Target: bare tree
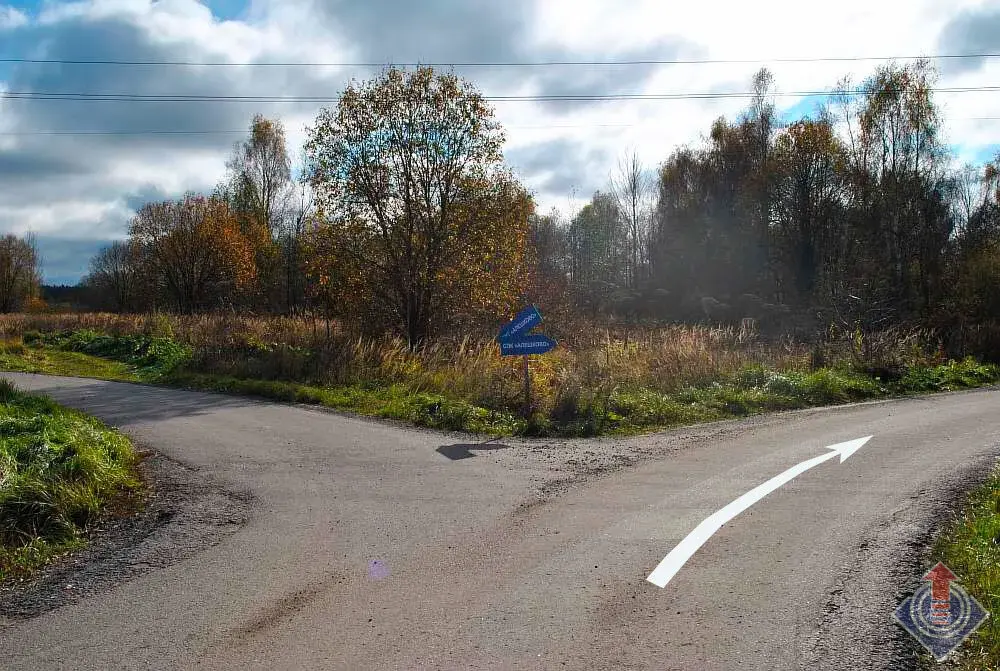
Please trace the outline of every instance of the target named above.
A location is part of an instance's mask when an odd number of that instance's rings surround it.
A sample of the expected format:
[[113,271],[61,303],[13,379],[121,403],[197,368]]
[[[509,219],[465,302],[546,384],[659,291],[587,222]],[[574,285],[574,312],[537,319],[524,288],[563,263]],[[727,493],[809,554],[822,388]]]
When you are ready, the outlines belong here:
[[653,209],[654,184],[644,169],[636,153],[634,152],[620,160],[617,173],[611,177],[611,190],[624,225],[626,252],[628,258],[625,276],[626,287],[636,287],[647,259],[646,243],[648,239]]
[[5,313],[22,310],[30,299],[37,296],[41,282],[40,261],[34,237],[29,235],[24,238],[9,234],[0,238],[0,312]]
[[292,198],[285,225],[281,235],[282,252],[284,257],[285,291],[285,305],[288,312],[295,314],[301,310],[305,301],[305,277],[303,271],[302,239],[309,221],[315,213],[315,202],[313,192],[307,183],[303,182],[298,185]]
[[116,241],[102,249],[91,261],[89,273],[83,283],[97,293],[98,298],[107,303],[112,310],[127,312],[134,311],[137,307],[141,269],[136,253],[136,248],[124,241]]

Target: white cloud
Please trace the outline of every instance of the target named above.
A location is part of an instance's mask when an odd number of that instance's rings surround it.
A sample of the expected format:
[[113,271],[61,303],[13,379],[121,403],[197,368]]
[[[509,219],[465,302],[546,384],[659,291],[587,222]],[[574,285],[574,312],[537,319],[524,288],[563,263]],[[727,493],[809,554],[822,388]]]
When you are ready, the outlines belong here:
[[14,7],[2,5],[0,5],[0,31],[13,30],[29,24],[29,17],[23,12]]
[[0,221],[8,221],[12,223],[4,228],[4,232],[22,235],[29,233],[50,235],[55,234],[63,234],[77,239],[96,238],[107,238],[110,231],[96,227],[94,222],[113,221],[120,220],[129,216],[129,211],[123,200],[64,200],[51,203],[12,207],[0,205]]
[[[820,16],[797,0],[756,3],[633,1],[624,6],[611,0],[520,0],[473,8],[463,0],[431,0],[414,10],[411,0],[370,0],[328,6],[312,0],[251,0],[239,20],[218,20],[204,3],[193,0],[47,1],[34,23],[40,39],[21,45],[16,54],[45,57],[49,53],[145,60],[329,63],[371,60],[612,60],[625,54],[648,53],[648,58],[758,60],[744,63],[662,65],[647,73],[631,65],[514,69],[482,68],[461,70],[488,95],[547,92],[547,86],[600,95],[616,87],[623,93],[664,94],[747,91],[760,59],[817,57],[902,56],[940,53],[939,35],[960,11],[984,7],[977,0],[892,2],[844,0]],[[136,198],[147,192],[157,197],[209,186],[221,177],[233,136],[163,137],[22,138],[0,135],[0,169],[15,165],[21,174],[54,166],[44,201],[14,179],[6,192],[0,171],[0,231],[33,229],[77,238],[124,230]],[[718,115],[735,116],[748,102],[741,98],[605,102],[560,109],[531,102],[497,103],[498,119],[508,128],[508,154],[524,164],[523,178],[537,192],[540,208],[565,207],[575,187],[579,201],[604,184],[621,154],[632,149],[652,168],[680,145],[698,142]],[[249,67],[16,69],[3,87],[127,92],[299,96],[336,96],[346,76],[368,77],[373,71],[338,67]],[[247,126],[254,111],[283,117],[294,158],[320,105],[198,103],[163,105],[148,103],[0,103],[0,132],[100,127],[107,130],[175,129],[238,130]],[[1000,137],[999,121],[992,93],[941,93],[946,137],[969,158]],[[872,72],[878,62],[844,60],[833,62],[770,62],[779,93],[826,90],[846,74],[859,81]],[[1000,81],[1000,60],[994,59],[979,69],[943,72],[940,87],[983,86]],[[23,26],[29,19],[21,11],[0,5],[0,29]],[[86,31],[109,25],[106,45]],[[776,101],[785,110],[800,100],[783,94]]]
[[223,173],[226,155],[216,152],[185,151],[173,154],[161,155],[159,160],[151,161],[147,157],[135,156],[114,162],[107,174],[107,178],[116,184],[120,185],[123,192],[130,193],[138,191],[148,185],[154,185],[163,192],[180,194],[189,191],[209,190],[218,180],[219,176]]

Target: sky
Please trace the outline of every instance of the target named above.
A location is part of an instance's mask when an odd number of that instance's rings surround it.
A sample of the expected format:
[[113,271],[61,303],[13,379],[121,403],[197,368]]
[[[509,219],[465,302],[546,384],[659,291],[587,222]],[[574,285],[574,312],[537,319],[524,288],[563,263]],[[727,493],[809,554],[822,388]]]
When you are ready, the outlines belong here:
[[[800,0],[677,3],[649,0],[79,0],[0,0],[0,77],[0,147],[0,233],[34,234],[40,246],[46,283],[76,283],[99,247],[125,236],[130,218],[143,203],[211,189],[224,174],[226,158],[257,112],[283,120],[296,161],[307,129],[323,103],[222,101],[174,102],[25,99],[8,96],[18,92],[309,97],[335,98],[348,80],[372,77],[381,69],[351,63],[485,63],[493,66],[454,68],[488,96],[530,95],[739,93],[749,91],[752,74],[765,65],[775,74],[777,108],[787,120],[813,112],[820,98],[796,96],[794,92],[830,90],[844,75],[861,82],[881,61],[848,59],[1000,53],[1000,0],[883,0],[840,0],[833,9],[805,8]],[[493,105],[507,132],[506,159],[535,196],[540,210],[574,211],[597,189],[605,188],[621,157],[634,151],[650,171],[681,145],[697,145],[718,115],[735,118],[746,104],[745,98],[689,98],[663,100],[580,102],[501,101]],[[1000,90],[937,94],[946,118],[945,135],[958,161],[984,162],[1000,151]],[[937,59],[941,88],[1000,86],[1000,58]],[[725,63],[501,67],[497,63],[628,61],[742,61]],[[24,59],[180,62],[203,65],[109,65],[11,62]],[[775,62],[811,58],[843,59],[823,62]]]

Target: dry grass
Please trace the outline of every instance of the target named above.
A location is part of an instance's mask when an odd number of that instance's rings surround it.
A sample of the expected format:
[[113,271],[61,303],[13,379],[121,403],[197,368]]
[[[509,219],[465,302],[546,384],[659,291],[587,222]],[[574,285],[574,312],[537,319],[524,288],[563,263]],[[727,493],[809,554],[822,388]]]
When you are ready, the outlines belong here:
[[[412,353],[403,341],[394,338],[370,339],[355,337],[319,320],[233,315],[123,315],[102,313],[0,315],[0,339],[16,338],[33,331],[43,333],[88,330],[114,335],[144,335],[168,337],[195,350],[195,367],[206,372],[269,379],[306,380],[331,384],[368,382],[391,383],[405,382],[417,389],[441,391],[467,398],[520,393],[518,361],[499,358],[495,342],[487,335],[440,339]],[[614,380],[616,384],[667,391],[727,376],[747,366],[758,365],[781,370],[801,370],[809,365],[810,348],[802,344],[760,341],[754,333],[737,329],[700,326],[672,326],[653,328],[596,328],[584,325],[570,332],[565,329],[542,328],[556,336],[563,345],[549,355],[531,360],[537,381],[543,387],[579,380]]]
[[91,362],[95,371],[108,360],[125,365],[126,372],[145,381],[315,403],[442,428],[501,433],[588,435],[686,423],[889,395],[975,386],[1000,380],[999,370],[982,368],[973,360],[948,365],[932,332],[898,329],[870,335],[829,333],[820,341],[808,344],[790,339],[761,339],[753,330],[689,325],[617,328],[552,319],[541,330],[557,338],[561,345],[547,355],[532,357],[532,411],[529,419],[517,419],[523,408],[523,383],[520,357],[502,358],[490,333],[437,339],[413,351],[400,338],[364,338],[312,320],[215,315],[187,316],[161,315],[52,314],[48,315],[0,315],[0,336],[15,344],[21,335],[29,346],[7,354],[2,367],[12,370],[35,369],[34,357],[73,354]]
[[[190,372],[240,379],[297,382],[323,387],[354,386],[370,390],[400,385],[412,392],[439,394],[481,407],[504,411],[519,409],[524,391],[519,358],[502,358],[490,333],[438,339],[412,352],[400,338],[363,338],[320,320],[223,314],[187,316],[162,314],[126,315],[99,313],[0,315],[0,339],[17,338],[32,331],[42,333],[91,331],[117,336],[143,336],[166,338],[190,348],[192,355],[185,367]],[[572,415],[607,406],[607,400],[617,393],[641,389],[667,395],[729,378],[750,367],[787,372],[803,372],[847,362],[885,379],[913,364],[934,365],[931,334],[920,332],[887,332],[858,341],[852,337],[828,338],[820,347],[785,339],[761,339],[752,328],[681,325],[651,327],[612,327],[554,319],[539,329],[559,339],[560,348],[531,360],[535,409],[547,416]]]

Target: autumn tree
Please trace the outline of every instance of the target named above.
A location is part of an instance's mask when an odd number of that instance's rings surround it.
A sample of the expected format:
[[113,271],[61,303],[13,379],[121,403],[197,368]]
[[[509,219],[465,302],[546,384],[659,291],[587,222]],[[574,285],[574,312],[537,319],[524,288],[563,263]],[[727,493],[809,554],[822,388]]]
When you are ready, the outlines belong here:
[[339,296],[344,316],[370,328],[394,327],[414,345],[439,328],[473,316],[492,319],[510,309],[520,293],[529,214],[534,210],[531,198],[503,165],[502,151],[504,135],[489,105],[473,86],[451,74],[440,74],[425,66],[410,72],[391,67],[370,81],[348,85],[335,109],[322,109],[307,137],[308,180],[315,193],[320,230],[313,232],[334,255],[326,262],[313,260],[310,265],[314,280],[326,277]]
[[705,147],[679,149],[661,165],[656,206],[651,236],[651,282],[647,291],[665,291],[672,294],[668,302],[673,315],[688,319],[705,318],[719,322],[726,310],[718,309],[706,314],[703,305],[729,305],[731,300],[745,294],[774,294],[773,274],[768,273],[771,262],[769,240],[773,194],[764,194],[764,184],[770,189],[771,177],[760,174],[771,167],[770,157],[763,164],[762,134],[752,116],[735,125],[720,117],[713,123]]
[[34,239],[30,236],[24,238],[11,234],[0,237],[0,312],[4,313],[21,311],[34,299],[38,297],[41,280],[40,259]]
[[237,290],[248,285],[255,277],[252,242],[243,234],[236,218],[226,202],[217,197],[207,197],[190,194],[180,200],[150,203],[141,208],[132,221],[129,232],[133,251],[147,265],[151,277],[169,298],[175,308],[184,313],[213,308],[232,300]]
[[828,119],[814,120],[806,119],[792,124],[777,136],[772,165],[776,173],[774,228],[772,234],[782,288],[791,300],[800,306],[809,307],[815,302],[820,283],[826,279],[833,281],[848,269],[844,263],[851,252],[849,233],[843,226],[843,210],[845,150]]
[[249,220],[265,227],[274,237],[282,226],[293,190],[291,178],[291,165],[287,150],[284,128],[279,119],[268,119],[258,113],[252,120],[248,138],[236,144],[227,165],[230,175],[233,209],[242,226],[246,226]]
[[143,301],[141,295],[143,271],[141,261],[137,254],[137,247],[125,241],[116,241],[102,248],[91,260],[89,272],[82,282],[96,298],[99,305],[103,308],[115,311],[128,312],[135,311]]
[[228,172],[226,180],[219,188],[220,194],[228,203],[244,237],[254,247],[254,262],[258,270],[251,307],[279,309],[287,294],[280,285],[287,280],[286,272],[290,264],[288,258],[282,259],[282,252],[289,252],[288,242],[290,218],[294,213],[295,188],[291,178],[291,162],[287,151],[284,127],[280,121],[256,114],[251,122],[248,137],[236,144],[226,165]]
[[941,114],[932,97],[935,74],[928,61],[919,61],[902,66],[891,63],[880,67],[861,85],[862,96],[842,94],[842,123],[846,129],[850,187],[848,194],[850,225],[855,235],[863,242],[853,275],[861,274],[886,306],[884,319],[901,319],[927,311],[942,289],[940,263],[956,222],[946,200],[948,185],[947,154],[940,138]]

